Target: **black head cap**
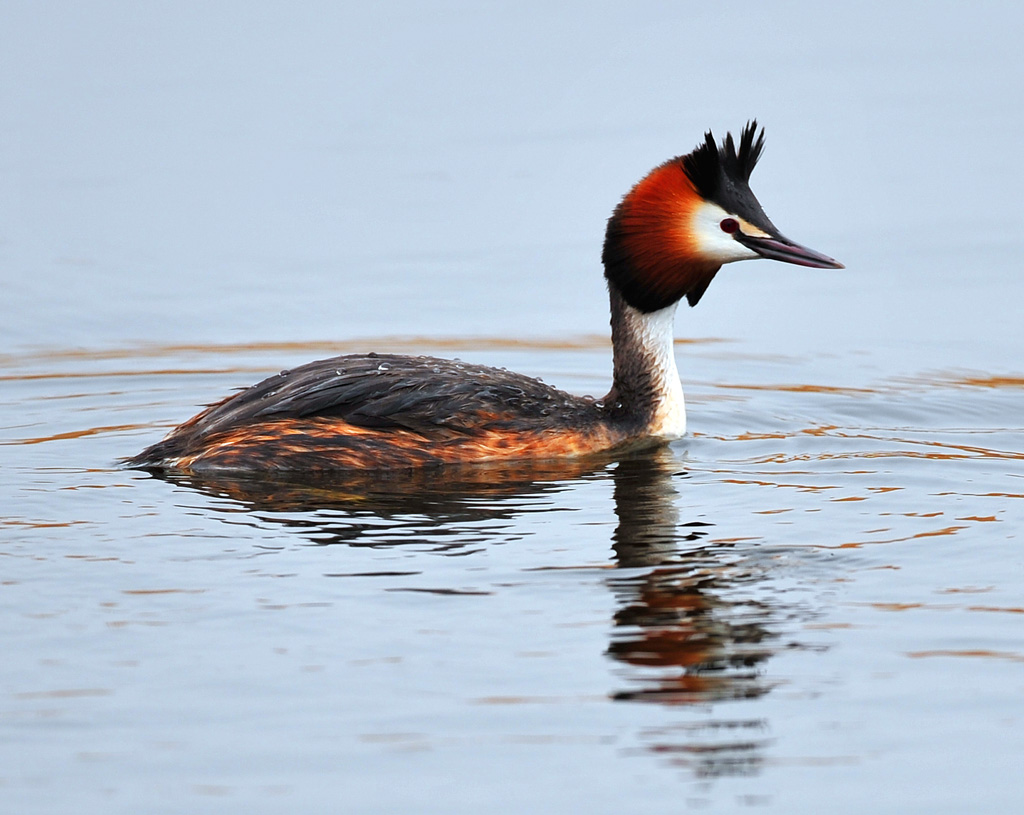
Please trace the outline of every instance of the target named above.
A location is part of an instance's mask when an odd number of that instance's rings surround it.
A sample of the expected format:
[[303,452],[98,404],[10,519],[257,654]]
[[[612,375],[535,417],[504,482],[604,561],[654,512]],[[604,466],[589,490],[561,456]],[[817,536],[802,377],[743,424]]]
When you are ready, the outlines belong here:
[[712,131],[706,131],[704,142],[681,159],[686,174],[702,198],[717,204],[730,213],[738,215],[759,228],[773,233],[777,231],[768,219],[749,186],[749,178],[764,149],[764,127],[757,133],[757,120],[750,120],[743,130],[737,150],[732,134],[728,132],[720,147],[716,144]]

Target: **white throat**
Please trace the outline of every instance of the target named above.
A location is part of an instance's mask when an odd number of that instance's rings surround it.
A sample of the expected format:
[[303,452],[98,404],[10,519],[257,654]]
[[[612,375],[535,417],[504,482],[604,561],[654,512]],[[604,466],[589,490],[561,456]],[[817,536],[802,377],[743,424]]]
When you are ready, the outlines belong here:
[[674,357],[674,318],[678,303],[651,313],[642,312],[620,300],[616,291],[613,295],[613,341],[615,345],[615,371],[617,384],[625,390],[634,390],[641,395],[648,404],[651,411],[650,423],[646,431],[649,435],[668,440],[680,438],[685,435],[686,421],[684,396]]
[[684,395],[674,356],[674,319],[678,304],[674,304],[661,310],[646,314],[627,307],[634,314],[629,316],[637,321],[637,333],[643,349],[651,364],[653,379],[657,386],[658,401],[651,429],[652,434],[667,439],[681,438],[686,433],[686,417]]

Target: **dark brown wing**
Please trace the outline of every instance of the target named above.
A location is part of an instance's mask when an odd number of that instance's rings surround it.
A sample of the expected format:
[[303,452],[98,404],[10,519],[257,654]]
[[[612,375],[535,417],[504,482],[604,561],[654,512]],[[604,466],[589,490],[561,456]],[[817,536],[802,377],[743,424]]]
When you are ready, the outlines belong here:
[[344,356],[317,361],[269,378],[203,413],[200,432],[205,434],[271,419],[323,417],[340,418],[359,427],[401,428],[428,434],[438,428],[460,431],[505,428],[507,424],[534,421],[570,421],[590,403],[546,385],[539,380],[499,369],[436,358],[370,354],[365,356]]
[[277,421],[319,418],[341,420],[357,427],[411,431],[426,438],[451,439],[453,435],[468,435],[490,431],[517,431],[550,428],[570,428],[593,423],[602,409],[594,400],[574,396],[551,387],[538,380],[501,369],[439,358],[368,354],[337,357],[313,362],[271,377],[207,409],[128,462],[132,466],[153,466],[194,451],[207,439],[231,431]]

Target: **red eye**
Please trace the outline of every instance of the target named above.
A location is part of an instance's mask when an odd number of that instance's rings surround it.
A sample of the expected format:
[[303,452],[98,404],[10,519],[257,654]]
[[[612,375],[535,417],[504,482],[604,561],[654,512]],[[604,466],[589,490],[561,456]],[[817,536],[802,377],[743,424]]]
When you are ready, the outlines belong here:
[[739,224],[735,219],[729,218],[725,218],[720,223],[720,227],[722,231],[728,234],[735,233],[739,228]]

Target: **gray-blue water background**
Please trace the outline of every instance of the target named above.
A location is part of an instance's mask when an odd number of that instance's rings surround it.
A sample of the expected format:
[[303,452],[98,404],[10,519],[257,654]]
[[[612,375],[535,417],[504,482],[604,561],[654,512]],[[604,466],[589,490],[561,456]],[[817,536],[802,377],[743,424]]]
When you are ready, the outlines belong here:
[[[0,810],[17,813],[754,811],[796,813],[1012,813],[1024,798],[1024,571],[1020,547],[1024,496],[1024,329],[1021,11],[1016,3],[302,3],[11,2],[0,14]],[[208,402],[287,366],[356,349],[440,354],[518,369],[575,392],[602,394],[608,385],[607,307],[599,260],[605,220],[624,191],[655,164],[693,148],[706,129],[737,131],[752,116],[767,126],[767,149],[751,185],[785,234],[843,260],[847,270],[822,272],[760,261],[725,268],[698,307],[679,313],[677,353],[692,434],[663,453],[579,468],[321,490],[160,480],[115,466]]]

